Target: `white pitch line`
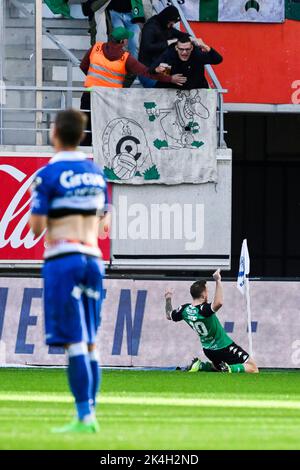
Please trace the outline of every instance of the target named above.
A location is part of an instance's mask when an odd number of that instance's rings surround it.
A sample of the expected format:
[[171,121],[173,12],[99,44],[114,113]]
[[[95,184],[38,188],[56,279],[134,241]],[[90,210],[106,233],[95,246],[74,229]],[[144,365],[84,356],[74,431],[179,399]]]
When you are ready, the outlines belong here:
[[[247,408],[274,409],[278,408],[283,409],[300,409],[300,401],[262,400],[235,399],[193,398],[179,398],[152,396],[145,397],[143,396],[118,396],[109,394],[100,396],[99,402],[103,404],[122,405],[176,406],[193,407]],[[71,395],[59,394],[34,394],[26,395],[10,393],[6,394],[2,392],[0,395],[0,401],[42,402],[65,403],[72,403],[73,399]]]
[[100,403],[111,404],[128,404],[166,406],[175,406],[198,407],[220,407],[224,408],[228,407],[233,408],[271,408],[294,409],[300,409],[300,402],[294,401],[284,402],[276,400],[249,400],[241,399],[243,400],[235,399],[211,399],[197,398],[193,399],[189,398],[174,398],[152,397],[126,397],[104,396],[100,398]]

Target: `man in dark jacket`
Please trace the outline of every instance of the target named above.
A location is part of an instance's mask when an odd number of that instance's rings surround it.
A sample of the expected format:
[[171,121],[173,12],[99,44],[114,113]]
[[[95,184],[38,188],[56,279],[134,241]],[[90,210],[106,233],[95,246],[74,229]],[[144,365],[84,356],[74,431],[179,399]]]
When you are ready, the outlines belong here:
[[[173,6],[169,6],[156,15],[149,19],[145,24],[142,30],[141,40],[139,54],[139,61],[148,67],[173,43],[177,42],[177,39],[182,33],[173,26],[181,19],[177,8]],[[156,82],[153,80],[139,76],[141,82],[144,87],[150,88],[154,86]]]
[[[171,74],[183,74],[187,79],[185,83],[180,88],[184,89],[188,90],[202,88],[209,88],[208,83],[205,77],[205,64],[220,64],[224,58],[215,50],[207,45],[200,39],[192,39],[187,33],[182,33],[175,46],[171,46],[154,62],[150,68],[150,71],[155,70],[160,64],[160,70],[168,65],[170,75]],[[160,88],[179,88],[175,83],[161,83],[157,82],[155,87]]]

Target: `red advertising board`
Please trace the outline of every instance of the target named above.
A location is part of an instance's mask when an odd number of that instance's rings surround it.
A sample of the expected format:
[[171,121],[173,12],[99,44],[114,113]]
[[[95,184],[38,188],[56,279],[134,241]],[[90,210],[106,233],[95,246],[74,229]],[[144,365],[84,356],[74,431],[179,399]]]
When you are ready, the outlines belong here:
[[[35,238],[28,225],[28,221],[30,213],[30,196],[29,189],[36,173],[39,169],[47,164],[49,158],[41,156],[17,156],[0,156],[0,179],[1,183],[0,202],[0,262],[27,262],[32,261],[37,262],[42,260],[44,248],[44,238]],[[110,242],[108,238],[105,240],[99,240],[99,245],[102,251],[104,260],[109,260],[110,256]]]
[[192,27],[196,35],[213,47],[223,56],[222,64],[213,67],[223,88],[228,89],[228,93],[224,95],[225,102],[232,103],[300,104],[300,64],[299,43],[300,21],[287,20],[281,24],[243,23],[192,23]]

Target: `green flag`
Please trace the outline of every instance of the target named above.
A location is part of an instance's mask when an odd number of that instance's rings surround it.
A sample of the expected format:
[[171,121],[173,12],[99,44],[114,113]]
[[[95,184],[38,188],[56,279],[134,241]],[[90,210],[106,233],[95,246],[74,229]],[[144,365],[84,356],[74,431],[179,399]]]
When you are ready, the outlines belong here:
[[140,19],[142,23],[144,20],[144,14],[143,1],[141,0],[131,0],[132,10],[133,18],[133,22],[138,22]]
[[288,0],[286,0],[286,18],[300,21],[300,1]]
[[64,16],[64,17],[71,18],[70,12],[70,8],[68,4],[68,1],[62,0],[45,0],[45,2],[50,10],[55,14],[60,14]]

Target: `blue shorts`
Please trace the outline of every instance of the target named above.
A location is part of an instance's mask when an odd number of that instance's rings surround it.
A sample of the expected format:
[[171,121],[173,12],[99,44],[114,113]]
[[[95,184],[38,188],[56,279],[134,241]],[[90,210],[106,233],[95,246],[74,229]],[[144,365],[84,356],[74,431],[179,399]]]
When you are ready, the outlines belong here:
[[97,330],[100,325],[100,314],[103,297],[103,288],[104,266],[103,262],[95,257],[85,255],[78,253],[51,259],[46,261],[43,268],[44,286],[44,304],[45,322],[46,344],[51,345],[63,345],[72,343],[85,342],[88,344],[94,343],[96,338]]

